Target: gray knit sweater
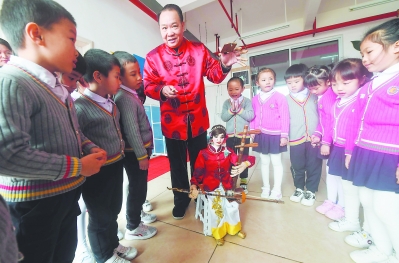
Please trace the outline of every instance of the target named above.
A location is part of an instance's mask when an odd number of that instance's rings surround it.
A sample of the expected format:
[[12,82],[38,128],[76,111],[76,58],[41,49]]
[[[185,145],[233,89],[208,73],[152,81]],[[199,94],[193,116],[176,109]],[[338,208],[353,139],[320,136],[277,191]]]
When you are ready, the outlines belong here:
[[6,65],[0,69],[0,184],[0,193],[6,201],[14,202],[34,200],[53,196],[67,192],[78,187],[86,180],[80,175],[82,150],[87,154],[95,145],[84,136],[80,131],[72,100],[69,96],[66,103],[59,100],[46,84],[37,79],[29,73],[13,65]]
[[311,136],[314,132],[318,124],[318,111],[317,107],[318,99],[316,95],[309,93],[304,102],[300,102],[290,95],[286,96],[289,108],[290,119],[289,138],[289,143],[293,146],[298,145],[311,140]]
[[112,113],[109,112],[103,108],[90,98],[82,94],[75,102],[75,106],[77,113],[80,126],[84,134],[96,144],[107,152],[107,161],[105,165],[111,164],[120,160],[124,157],[124,141],[120,129],[120,112],[114,103]]
[[236,133],[242,132],[245,125],[249,125],[250,121],[255,117],[254,112],[251,100],[243,96],[243,100],[240,106],[240,108],[237,112],[233,112],[230,110],[231,106],[230,99],[228,99],[224,102],[221,114],[221,119],[226,122],[226,129],[227,133],[230,137],[233,136],[242,138]]
[[0,194],[0,263],[16,263],[18,258],[18,250],[15,233],[13,230],[13,227],[8,208],[4,200]]
[[118,92],[115,97],[115,102],[117,106],[120,111],[121,117],[121,121],[120,121],[123,138],[126,142],[125,151],[133,151],[139,161],[144,159],[148,157],[147,148],[153,148],[153,137],[152,130],[143,106],[140,100],[133,94],[121,88]]

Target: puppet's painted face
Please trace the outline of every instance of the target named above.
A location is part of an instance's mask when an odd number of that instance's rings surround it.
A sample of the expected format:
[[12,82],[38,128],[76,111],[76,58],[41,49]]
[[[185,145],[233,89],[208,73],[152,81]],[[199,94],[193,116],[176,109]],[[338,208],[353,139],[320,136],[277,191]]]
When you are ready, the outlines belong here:
[[222,145],[224,143],[225,139],[225,135],[223,134],[218,134],[220,135],[213,136],[211,139],[211,145],[218,147]]

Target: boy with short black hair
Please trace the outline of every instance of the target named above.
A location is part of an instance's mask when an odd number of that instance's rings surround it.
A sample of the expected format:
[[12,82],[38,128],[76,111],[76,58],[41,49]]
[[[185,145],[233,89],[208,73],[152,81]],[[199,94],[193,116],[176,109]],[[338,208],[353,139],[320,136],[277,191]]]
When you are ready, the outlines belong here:
[[142,78],[140,72],[140,67],[136,58],[128,52],[118,51],[112,54],[117,58],[121,65],[121,77],[122,85],[115,97],[115,102],[121,114],[121,128],[124,140],[126,141],[125,156],[123,163],[129,182],[129,188],[126,206],[126,217],[127,223],[125,235],[125,240],[141,240],[151,238],[157,233],[157,228],[145,225],[156,221],[156,216],[152,214],[148,214],[141,210],[146,199],[147,191],[147,182],[149,162],[153,147],[153,136],[151,126],[149,122],[144,108],[136,92],[140,87],[142,83]]
[[[0,16],[0,22],[2,29],[18,57],[13,56],[8,64],[2,67],[0,74],[0,99],[2,106],[0,110],[0,156],[0,193],[8,203],[15,228],[19,247],[27,263],[48,262],[72,262],[76,246],[76,216],[80,213],[77,201],[80,195],[80,186],[85,182],[85,177],[97,173],[106,160],[106,153],[89,140],[81,133],[72,101],[66,89],[60,85],[53,72],[70,73],[75,65],[77,53],[74,45],[76,38],[76,24],[71,14],[56,2],[48,0],[22,0],[18,1],[4,0]],[[88,155],[83,156],[82,151]]]
[[290,123],[289,136],[290,150],[291,170],[293,177],[296,190],[289,200],[295,202],[301,202],[302,205],[311,206],[315,203],[315,192],[317,191],[321,176],[322,164],[322,159],[318,158],[318,148],[311,145],[311,137],[315,130],[318,124],[318,118],[317,103],[318,99],[315,95],[310,93],[308,89],[304,87],[304,78],[307,70],[307,66],[303,64],[294,64],[287,69],[284,77],[288,86],[290,93],[286,98],[288,103],[290,116]]
[[107,161],[98,174],[84,184],[82,188],[82,195],[86,204],[90,218],[88,228],[89,241],[95,258],[98,263],[112,262],[129,263],[137,254],[137,249],[130,247],[125,247],[120,244],[117,235],[118,228],[117,223],[117,218],[122,206],[122,195],[123,173],[124,142],[120,129],[120,113],[113,101],[109,99],[109,95],[115,95],[120,87],[120,64],[116,58],[103,50],[93,49],[87,51],[84,57],[87,64],[87,69],[84,77],[89,86],[75,102],[79,123],[83,131],[93,142],[107,150]]
[[76,61],[76,65],[72,72],[67,74],[63,73],[59,73],[59,76],[61,84],[65,87],[70,94],[72,94],[77,88],[77,82],[81,80],[86,71],[86,63],[82,55],[78,52],[77,60]]

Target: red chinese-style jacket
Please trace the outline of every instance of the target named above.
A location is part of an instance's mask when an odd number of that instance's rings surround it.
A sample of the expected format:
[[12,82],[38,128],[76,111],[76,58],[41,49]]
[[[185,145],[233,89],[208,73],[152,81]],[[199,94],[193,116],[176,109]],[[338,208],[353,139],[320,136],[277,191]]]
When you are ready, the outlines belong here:
[[[233,187],[233,180],[230,174],[231,166],[236,164],[238,160],[238,156],[230,149],[223,146],[217,151],[209,144],[207,148],[200,151],[196,160],[194,172],[190,182],[192,185],[196,185],[203,184],[203,189],[206,191],[214,191],[222,183],[225,190],[231,190]],[[248,167],[252,167],[255,163],[255,157],[251,156],[243,156],[241,161],[248,161],[252,164]]]
[[[217,84],[223,81],[228,73],[223,73],[220,61],[214,59],[210,55],[205,46],[201,43],[194,43],[184,39],[177,52],[164,44],[159,46],[147,54],[144,69],[144,80],[145,94],[154,99],[160,101],[161,119],[161,126],[164,137],[181,140],[187,140],[187,124],[189,119],[191,125],[192,137],[196,137],[206,131],[209,127],[209,120],[205,97],[205,88],[203,78],[206,76],[209,81]],[[166,85],[173,85],[178,91],[178,97],[171,99],[161,98],[161,90]]]

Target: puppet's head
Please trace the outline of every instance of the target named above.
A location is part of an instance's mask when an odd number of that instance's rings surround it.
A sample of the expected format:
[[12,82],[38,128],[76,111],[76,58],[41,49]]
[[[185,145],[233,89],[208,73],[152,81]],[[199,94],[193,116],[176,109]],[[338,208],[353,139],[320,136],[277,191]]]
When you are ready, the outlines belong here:
[[226,130],[224,126],[222,125],[216,125],[212,127],[210,132],[209,135],[210,137],[209,142],[211,145],[215,145],[214,144],[219,146],[224,144],[227,138]]

